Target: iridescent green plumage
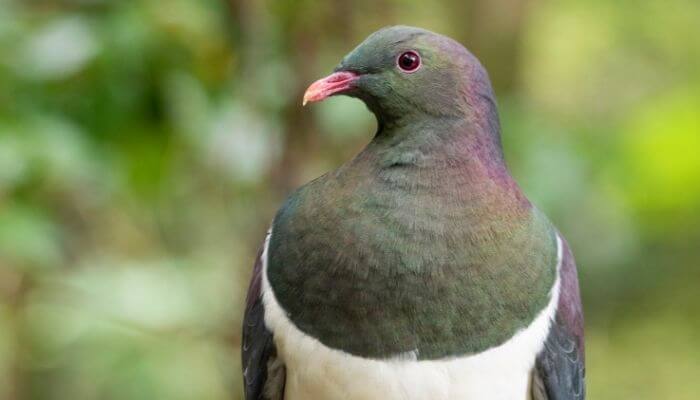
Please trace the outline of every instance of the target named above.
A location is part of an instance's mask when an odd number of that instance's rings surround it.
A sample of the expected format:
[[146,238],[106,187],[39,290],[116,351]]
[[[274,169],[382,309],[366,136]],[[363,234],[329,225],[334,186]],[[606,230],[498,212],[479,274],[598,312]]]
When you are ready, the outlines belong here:
[[[556,233],[546,217],[527,201],[505,166],[500,145],[498,119],[493,95],[486,73],[476,59],[453,40],[416,28],[395,27],[375,33],[343,60],[339,69],[361,73],[356,89],[348,93],[364,100],[377,117],[380,127],[376,136],[356,158],[294,192],[274,219],[269,250],[268,277],[273,291],[292,322],[301,330],[330,347],[365,357],[385,358],[412,351],[421,359],[435,359],[479,352],[504,342],[520,329],[525,328],[546,305],[556,276]],[[405,49],[418,51],[424,60],[421,70],[405,75],[395,69],[395,54]]]

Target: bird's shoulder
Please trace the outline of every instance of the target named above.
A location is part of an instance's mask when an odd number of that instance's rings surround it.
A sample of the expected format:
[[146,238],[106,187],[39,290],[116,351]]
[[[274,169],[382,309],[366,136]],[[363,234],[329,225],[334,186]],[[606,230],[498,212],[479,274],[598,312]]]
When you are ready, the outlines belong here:
[[532,398],[536,400],[583,400],[585,396],[585,357],[583,313],[579,287],[577,269],[573,255],[569,246],[565,239],[560,235],[562,246],[562,258],[559,266],[560,286],[560,291],[556,313],[551,323],[548,335],[543,347],[537,358],[533,373]]
[[265,324],[265,311],[263,303],[263,277],[264,249],[267,245],[267,239],[257,253],[247,295],[243,322],[241,352],[241,360],[243,371],[244,395],[246,400],[256,400],[260,399],[281,400],[283,395],[286,376],[284,365],[278,356],[272,333]]

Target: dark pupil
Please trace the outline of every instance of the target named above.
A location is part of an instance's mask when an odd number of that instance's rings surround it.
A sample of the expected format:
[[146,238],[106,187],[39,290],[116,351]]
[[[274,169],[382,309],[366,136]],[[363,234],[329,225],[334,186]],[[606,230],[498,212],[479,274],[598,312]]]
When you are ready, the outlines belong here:
[[415,69],[418,65],[418,58],[417,54],[411,52],[407,52],[402,54],[399,60],[399,64],[402,69],[407,70],[411,70]]

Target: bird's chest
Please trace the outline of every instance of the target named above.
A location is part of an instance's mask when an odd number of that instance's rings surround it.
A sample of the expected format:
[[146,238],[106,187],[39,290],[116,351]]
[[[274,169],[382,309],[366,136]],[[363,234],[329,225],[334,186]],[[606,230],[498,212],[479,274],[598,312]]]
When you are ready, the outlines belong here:
[[[449,220],[441,219],[437,223],[423,221],[425,212],[420,217],[408,218],[394,208],[382,218],[353,218],[347,215],[338,221],[327,221],[322,214],[315,223],[291,224],[278,217],[270,241],[269,276],[271,285],[283,309],[298,328],[329,347],[362,357],[383,358],[415,351],[418,359],[438,359],[454,355],[477,353],[500,344],[531,323],[535,316],[547,304],[554,277],[554,260],[548,248],[552,239],[544,235],[544,243],[532,240],[534,228],[529,227],[502,233],[489,228],[472,236],[443,233],[451,228]],[[490,243],[491,238],[501,234],[509,236],[507,245]],[[407,228],[405,220],[414,222],[414,229]],[[474,245],[477,240],[485,241],[484,245]]]
[[387,359],[374,359],[352,355],[344,351],[328,347],[315,338],[301,331],[289,319],[275,297],[266,276],[264,276],[263,291],[266,324],[273,333],[278,356],[285,365],[286,371],[285,400],[373,400],[377,399],[392,400],[524,400],[529,398],[531,373],[536,357],[548,333],[550,321],[555,312],[558,299],[558,279],[555,283],[549,303],[528,326],[500,345],[479,353],[458,357],[433,360],[418,360],[416,353],[410,352]]

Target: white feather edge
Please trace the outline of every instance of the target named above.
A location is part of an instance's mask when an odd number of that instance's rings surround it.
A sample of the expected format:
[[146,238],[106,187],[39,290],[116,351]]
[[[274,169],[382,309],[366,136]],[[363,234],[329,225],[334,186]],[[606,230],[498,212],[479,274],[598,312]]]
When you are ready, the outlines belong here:
[[563,260],[563,242],[557,234],[557,276],[550,292],[550,301],[527,328],[520,330],[504,343],[477,354],[434,360],[417,360],[417,353],[413,351],[399,354],[389,359],[372,359],[360,357],[326,346],[316,339],[300,331],[291,321],[277,300],[270,286],[267,276],[267,254],[272,229],[266,237],[262,260],[262,279],[266,326],[272,332],[279,356],[286,366],[285,400],[374,400],[379,398],[390,400],[510,400],[527,399],[530,376],[537,354],[542,350],[558,305],[560,285],[559,271]]

